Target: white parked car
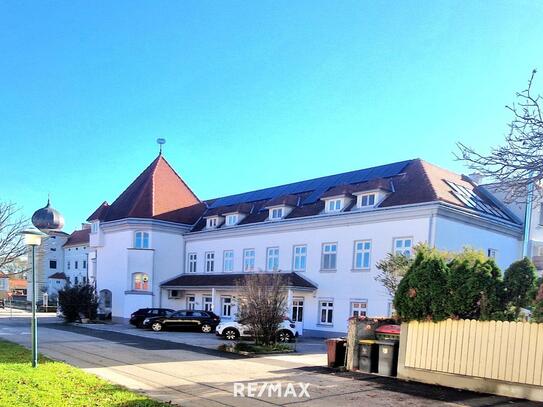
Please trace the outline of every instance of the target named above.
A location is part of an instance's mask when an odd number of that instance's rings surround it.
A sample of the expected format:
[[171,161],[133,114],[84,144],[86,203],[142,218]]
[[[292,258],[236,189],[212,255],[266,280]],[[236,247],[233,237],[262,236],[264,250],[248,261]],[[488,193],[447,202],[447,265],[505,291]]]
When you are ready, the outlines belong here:
[[[216,326],[216,335],[221,336],[229,340],[234,340],[243,337],[251,337],[252,333],[249,327],[237,321],[225,321]],[[285,319],[280,325],[277,331],[277,340],[280,342],[289,342],[299,335],[298,334],[295,324],[289,319]]]

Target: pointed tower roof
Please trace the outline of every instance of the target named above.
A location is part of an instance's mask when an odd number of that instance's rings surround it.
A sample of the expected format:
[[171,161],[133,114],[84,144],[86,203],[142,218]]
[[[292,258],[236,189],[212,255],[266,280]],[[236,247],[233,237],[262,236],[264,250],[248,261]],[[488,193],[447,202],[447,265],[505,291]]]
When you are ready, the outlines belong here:
[[87,220],[98,220],[108,221],[129,218],[153,218],[201,203],[198,198],[164,158],[161,153],[126,189],[110,206],[104,202]]

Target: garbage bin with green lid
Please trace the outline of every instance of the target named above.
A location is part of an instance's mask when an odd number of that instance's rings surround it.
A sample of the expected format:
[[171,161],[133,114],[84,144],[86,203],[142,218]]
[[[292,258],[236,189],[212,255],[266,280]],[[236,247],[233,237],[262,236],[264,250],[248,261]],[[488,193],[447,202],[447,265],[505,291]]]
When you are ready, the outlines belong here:
[[359,371],[366,373],[376,373],[378,366],[378,346],[375,340],[370,340],[367,339],[359,341]]
[[338,367],[345,366],[346,346],[346,338],[330,338],[325,341],[327,349],[328,367]]
[[379,347],[378,358],[378,373],[383,375],[390,376],[396,376],[397,372],[398,356],[398,341],[391,341],[381,340],[376,342]]

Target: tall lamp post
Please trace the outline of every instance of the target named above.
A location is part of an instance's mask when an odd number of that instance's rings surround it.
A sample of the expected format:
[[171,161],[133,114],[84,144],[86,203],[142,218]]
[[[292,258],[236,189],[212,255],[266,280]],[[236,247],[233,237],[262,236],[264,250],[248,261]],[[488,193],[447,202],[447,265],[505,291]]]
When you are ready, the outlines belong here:
[[36,302],[37,298],[36,294],[37,288],[36,274],[35,259],[35,248],[40,245],[42,238],[46,235],[36,229],[27,229],[22,232],[25,244],[32,248],[32,318],[31,322],[32,344],[32,367],[36,368],[38,364],[38,350],[37,329],[36,306]]

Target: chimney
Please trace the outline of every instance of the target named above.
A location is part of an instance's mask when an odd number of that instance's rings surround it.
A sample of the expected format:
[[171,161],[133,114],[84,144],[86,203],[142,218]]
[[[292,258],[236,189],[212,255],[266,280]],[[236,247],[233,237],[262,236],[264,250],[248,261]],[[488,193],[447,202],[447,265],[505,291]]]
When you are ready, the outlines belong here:
[[82,223],[81,225],[81,229],[83,230],[90,229],[91,225],[88,223]]
[[468,175],[471,180],[475,183],[479,185],[483,182],[484,178],[485,177],[481,174],[476,172]]

